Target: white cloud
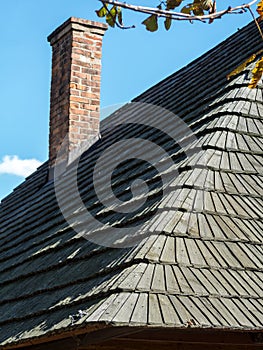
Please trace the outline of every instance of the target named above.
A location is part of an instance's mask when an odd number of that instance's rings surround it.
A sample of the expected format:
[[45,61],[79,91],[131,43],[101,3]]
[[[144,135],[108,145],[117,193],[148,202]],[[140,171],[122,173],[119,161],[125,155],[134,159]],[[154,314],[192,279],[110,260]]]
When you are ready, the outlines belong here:
[[35,159],[21,159],[20,160],[18,156],[13,156],[5,155],[0,163],[0,174],[9,174],[18,176],[25,177],[29,175],[37,169],[42,163],[39,161]]

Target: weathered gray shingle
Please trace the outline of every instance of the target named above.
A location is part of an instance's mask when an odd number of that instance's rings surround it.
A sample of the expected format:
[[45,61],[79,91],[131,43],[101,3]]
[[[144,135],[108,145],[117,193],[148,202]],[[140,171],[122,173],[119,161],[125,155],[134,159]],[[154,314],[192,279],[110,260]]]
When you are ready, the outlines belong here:
[[[148,236],[135,248],[116,249],[95,245],[79,235],[65,222],[56,200],[53,183],[47,181],[47,163],[42,166],[1,203],[0,212],[0,341],[3,346],[99,322],[117,325],[176,327],[199,327],[224,329],[263,330],[262,276],[263,206],[262,196],[263,180],[263,160],[262,85],[253,90],[247,88],[252,65],[228,82],[225,75],[261,47],[262,43],[252,23],[189,65],[148,90],[133,101],[150,103],[164,107],[179,115],[192,129],[196,138],[188,147],[187,154],[165,135],[142,126],[128,125],[124,128],[111,127],[113,121],[125,119],[127,114],[134,113],[134,120],[138,122],[140,107],[136,113],[126,106],[102,122],[102,140],[82,157],[79,168],[79,188],[83,200],[91,211],[106,224],[121,225],[147,220],[145,226]],[[159,158],[162,171],[170,176],[169,190],[161,197],[157,176],[153,169],[133,160],[124,163],[117,171],[113,186],[120,199],[128,199],[130,181],[138,176],[149,184],[151,198],[142,211],[130,216],[126,223],[113,209],[101,205],[92,190],[92,169],[100,152],[117,140],[139,136],[159,144],[167,150],[174,161],[173,168],[167,168],[167,158]],[[64,179],[66,203],[76,222],[83,222],[71,196],[73,175],[70,170]],[[108,232],[106,225],[99,230],[90,222],[85,222],[86,228],[106,237]],[[161,125],[171,129],[177,127],[155,115]],[[105,163],[106,170],[118,155],[117,149]],[[80,310],[86,311],[82,316],[72,321],[72,316]],[[133,199],[133,204],[140,200],[139,195]],[[160,211],[152,218],[157,205]],[[137,152],[135,143],[133,154]]]

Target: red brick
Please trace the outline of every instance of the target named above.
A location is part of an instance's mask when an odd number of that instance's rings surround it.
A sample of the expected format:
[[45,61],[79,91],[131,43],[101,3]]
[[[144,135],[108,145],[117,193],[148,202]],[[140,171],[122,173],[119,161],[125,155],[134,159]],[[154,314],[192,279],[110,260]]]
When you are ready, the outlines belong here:
[[89,101],[89,99],[85,97],[80,97],[72,96],[71,95],[70,100],[73,101],[81,103],[84,103],[88,101]]
[[[100,64],[102,40],[102,35],[91,33],[89,28],[84,26],[81,29],[81,20],[80,23],[81,30],[76,31],[72,28],[64,35],[52,43],[52,35],[51,36],[51,42],[53,45],[51,94],[50,120],[50,141],[49,148],[50,166],[53,166],[57,153],[64,138],[68,133],[68,151],[78,145],[87,138],[90,133],[97,134],[99,130],[100,81],[101,64]],[[57,36],[57,32],[53,34]]]

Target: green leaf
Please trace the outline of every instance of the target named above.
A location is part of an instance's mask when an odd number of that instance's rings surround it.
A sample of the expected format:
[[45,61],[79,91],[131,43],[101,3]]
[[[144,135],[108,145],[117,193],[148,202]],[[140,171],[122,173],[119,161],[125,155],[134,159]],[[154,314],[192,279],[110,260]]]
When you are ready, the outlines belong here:
[[188,4],[182,8],[181,12],[187,14],[193,14],[197,16],[201,16],[204,15],[204,11],[206,11],[211,10],[211,9],[213,5],[213,1],[211,0],[194,0],[194,2],[189,4]]
[[210,11],[208,10],[212,9],[213,5],[213,1],[211,0],[201,0],[202,8],[203,10]]
[[122,11],[121,7],[118,7],[117,9],[118,21],[120,25],[123,25],[123,22]]
[[107,4],[105,4],[105,5],[100,8],[100,9],[95,11],[98,17],[105,17],[107,13]]
[[143,22],[141,23],[145,25],[147,30],[151,32],[154,32],[158,30],[158,19],[157,15],[152,15],[150,16],[143,21]]
[[182,0],[167,0],[166,3],[166,10],[172,10],[179,6],[180,6],[180,5],[182,2]]
[[191,12],[192,7],[191,7],[188,5],[184,6],[181,10],[181,13],[190,14]]
[[204,15],[204,12],[201,6],[202,5],[194,5],[192,9],[192,10],[194,14],[195,15],[197,16]]
[[111,27],[115,27],[117,14],[117,10],[116,6],[113,6],[110,11],[106,14],[106,21]]
[[170,29],[172,21],[171,17],[167,17],[165,20],[164,25],[165,23],[165,29],[168,31]]

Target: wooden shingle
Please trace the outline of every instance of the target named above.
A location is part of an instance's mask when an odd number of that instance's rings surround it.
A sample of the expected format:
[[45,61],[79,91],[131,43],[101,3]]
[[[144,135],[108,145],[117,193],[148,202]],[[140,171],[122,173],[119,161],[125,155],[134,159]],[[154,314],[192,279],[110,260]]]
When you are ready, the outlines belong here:
[[[132,228],[143,222],[140,232],[144,237],[138,245],[119,249],[108,245],[102,246],[83,238],[65,220],[58,205],[53,181],[47,181],[48,169],[47,162],[0,203],[0,349],[28,343],[68,332],[90,330],[93,326],[109,328],[123,327],[167,329],[185,329],[254,332],[263,330],[263,196],[263,100],[262,83],[254,91],[246,88],[253,64],[227,82],[226,75],[263,45],[252,23],[195,61],[137,97],[133,102],[139,102],[134,111],[129,103],[101,122],[101,140],[80,158],[78,173],[78,187],[87,209],[103,224],[99,229],[91,218],[83,223],[84,215],[72,197],[74,172],[71,167],[64,176],[64,191],[60,189],[74,222],[84,226],[88,233],[102,237],[107,244],[115,233],[108,228],[128,225]],[[161,173],[170,180],[163,194],[159,182],[159,174],[142,160],[129,159],[115,170],[112,189],[123,202],[122,208],[135,207],[144,196],[141,183],[137,184],[138,195],[131,197],[130,184],[138,177],[148,185],[150,198],[142,210],[128,215],[126,219],[120,216],[110,193],[105,201],[110,206],[102,205],[94,191],[92,170],[100,154],[115,142],[135,137],[149,140],[167,151],[165,157],[158,152],[150,154],[156,159]],[[186,136],[178,129],[179,143],[173,142],[161,129],[173,131],[177,126],[159,115],[153,115],[153,119],[159,121],[160,129],[147,128],[140,121],[142,108],[140,103],[146,103],[165,108],[177,115],[189,126],[194,138],[184,151],[180,146]],[[111,156],[105,160],[104,171],[99,180],[103,185],[108,169],[119,159],[118,149],[113,149]],[[140,145],[134,142],[134,149],[123,150],[136,158],[140,150]],[[119,127],[118,123],[128,117],[135,122]],[[151,151],[149,144],[145,149],[145,155]],[[168,162],[173,158],[173,166]]]

